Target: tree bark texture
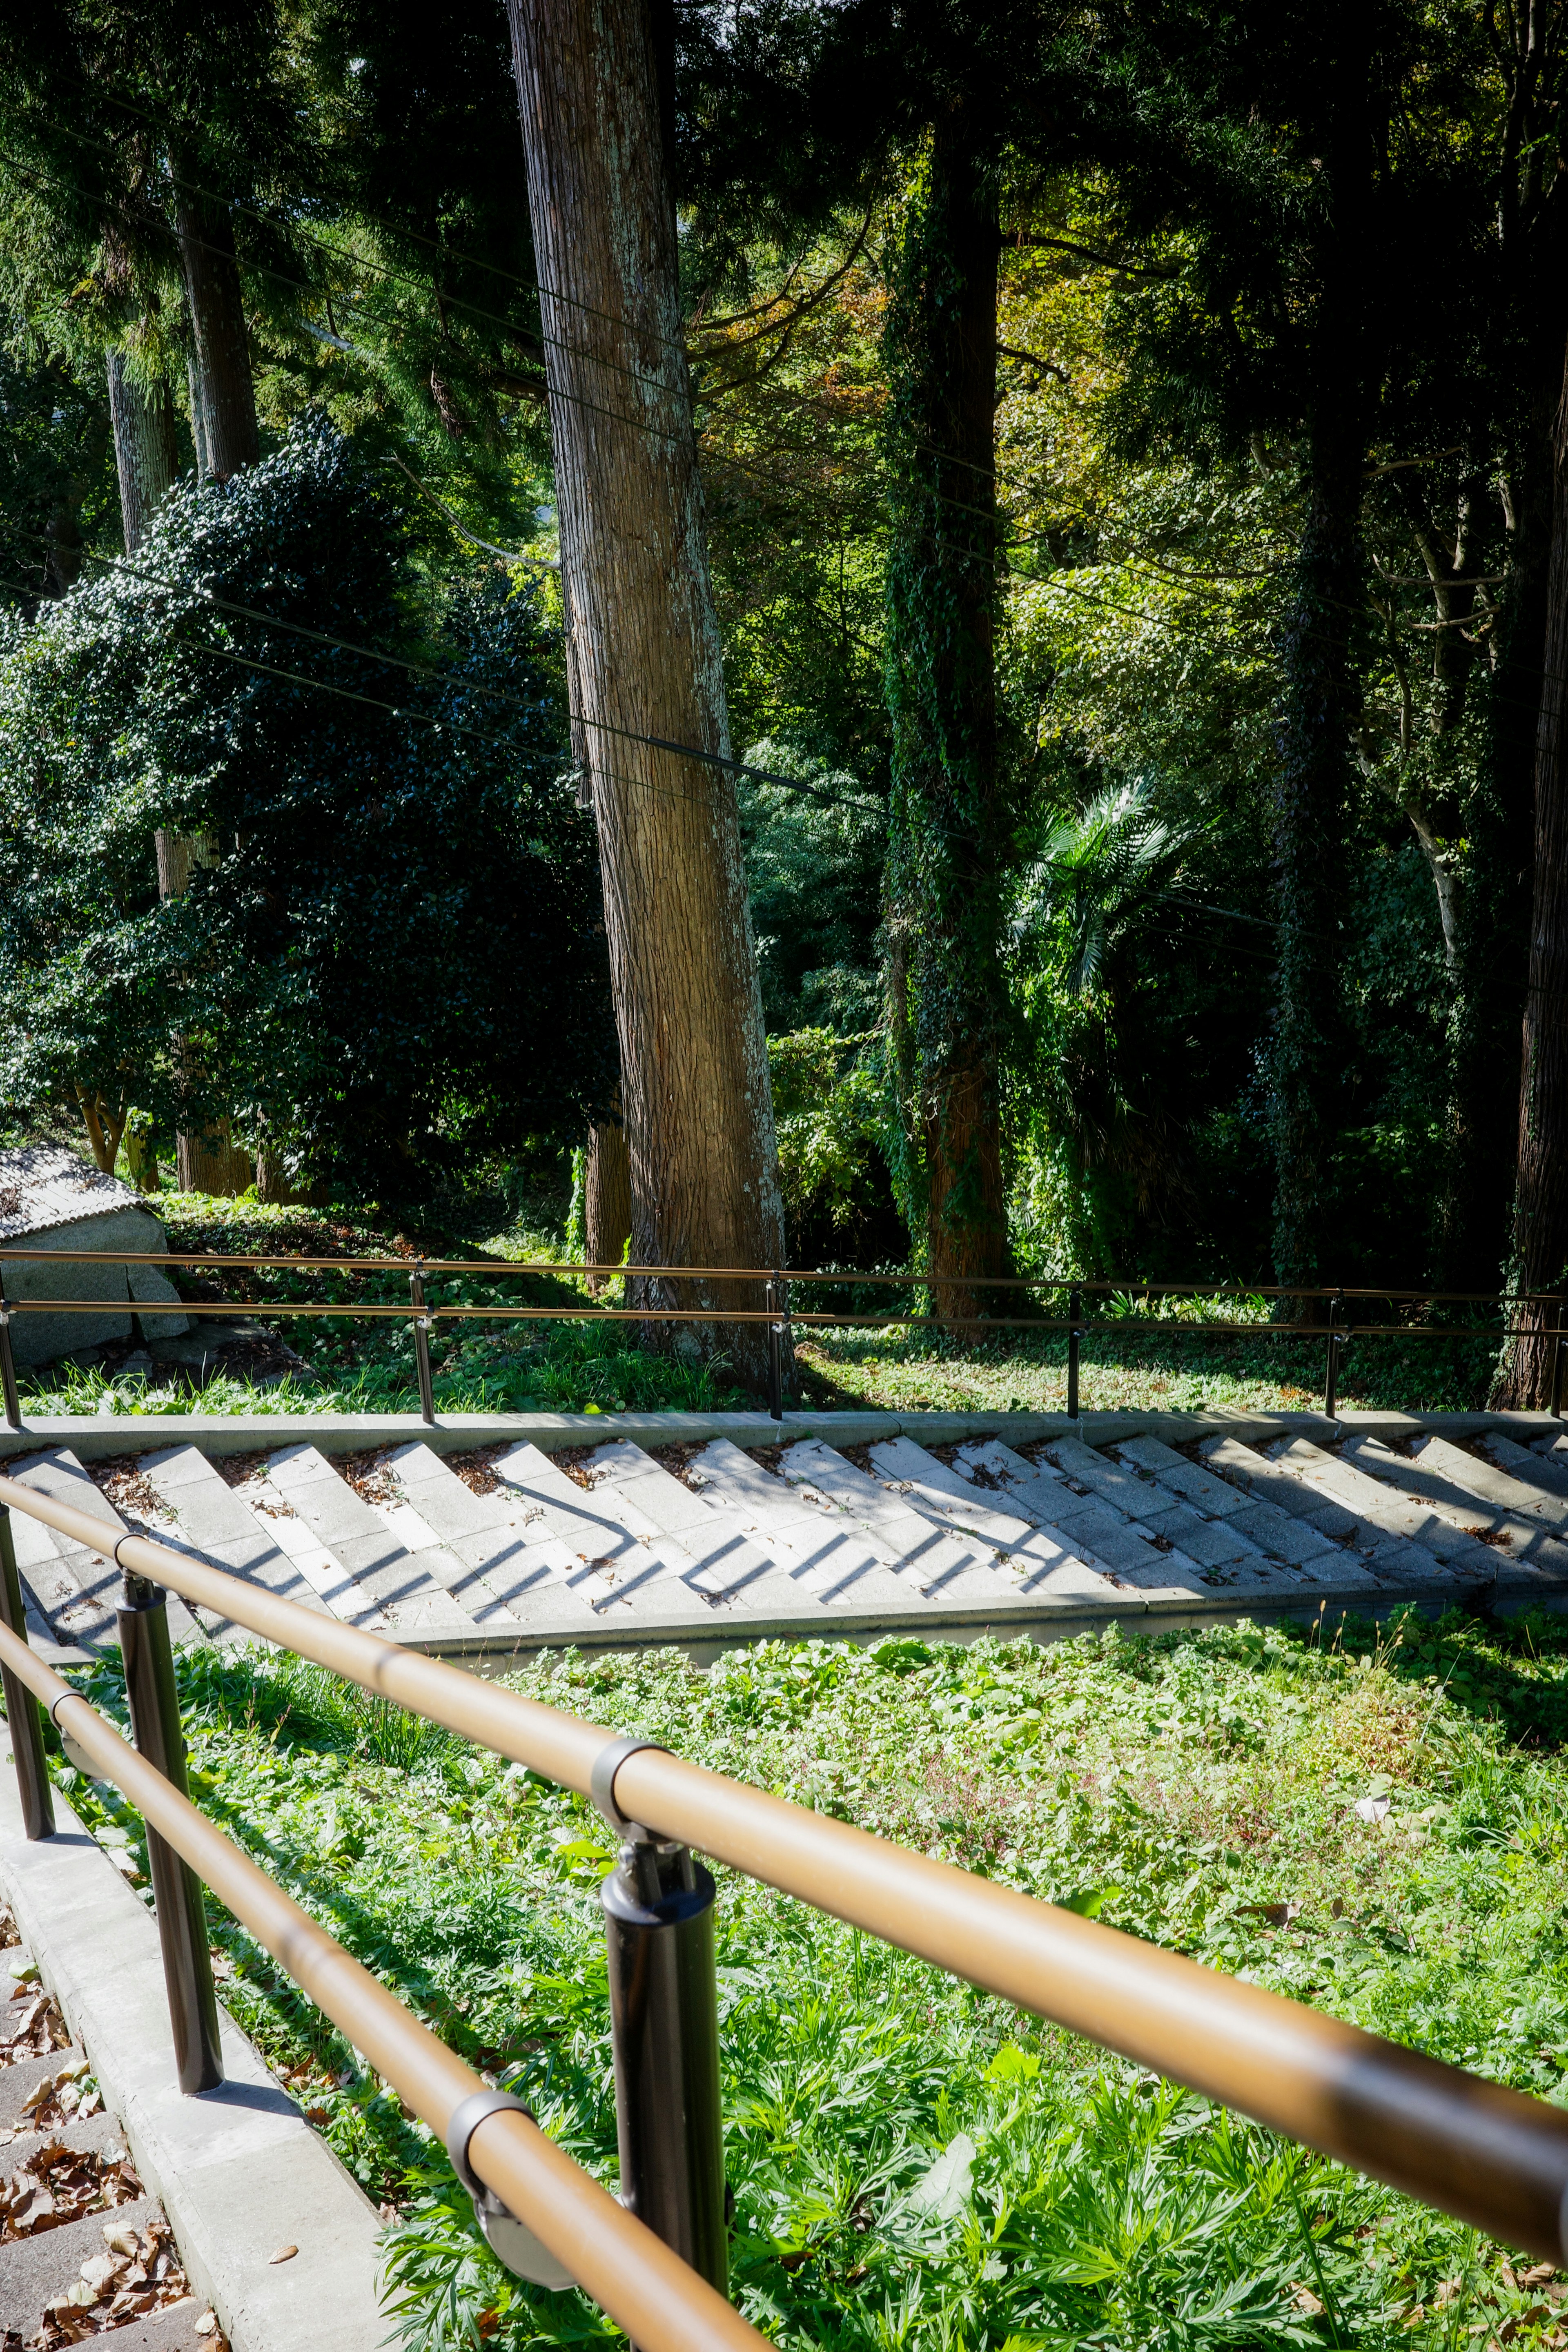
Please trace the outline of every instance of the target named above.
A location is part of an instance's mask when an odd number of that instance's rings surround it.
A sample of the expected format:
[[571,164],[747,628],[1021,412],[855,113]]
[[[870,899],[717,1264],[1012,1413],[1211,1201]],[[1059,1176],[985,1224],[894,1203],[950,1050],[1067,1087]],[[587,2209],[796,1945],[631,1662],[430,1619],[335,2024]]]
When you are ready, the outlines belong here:
[[[632,1230],[632,1203],[629,1155],[624,1124],[605,1122],[591,1129],[585,1178],[585,1236],[587,1259],[591,1265],[617,1266]],[[590,1276],[589,1287],[596,1292],[601,1286],[599,1277]]]
[[[234,1144],[228,1118],[216,1119],[211,1129],[176,1135],[176,1158],[179,1189],[234,1198],[247,1192],[255,1178],[249,1153]],[[189,887],[194,865],[216,863],[216,848],[209,838],[187,836],[161,829],[154,835],[160,898],[183,896]]]
[[[542,316],[575,723],[597,818],[631,1183],[633,1263],[769,1268],[784,1256],[784,1221],[759,987],[732,782],[725,770],[632,739],[649,735],[727,759],[731,751],[679,296],[676,225],[668,168],[654,20],[647,0],[509,0]],[[651,1335],[684,1352],[723,1351],[752,1387],[766,1379],[763,1325],[649,1327]],[[642,1304],[762,1307],[762,1286],[689,1281],[637,1286]]]
[[999,235],[994,182],[976,127],[960,111],[938,123],[924,182],[912,199],[886,346],[895,389],[889,438],[896,534],[889,574],[889,693],[895,730],[888,892],[889,940],[898,933],[912,1034],[912,1124],[922,1147],[924,1243],[939,1316],[967,1318],[997,1307],[997,1294],[973,1287],[973,1277],[1005,1276],[1008,1261],[1001,1139],[1000,1054],[1005,1001],[1001,962],[1002,891],[1008,856],[1008,827],[998,772],[994,639],[997,586],[994,433]]
[[127,555],[134,554],[143,539],[154,511],[179,476],[180,454],[174,403],[166,383],[144,384],[127,374],[121,352],[111,349],[108,356],[109,399],[121,498],[123,541]]
[[79,516],[107,448],[110,426],[107,408],[94,413],[84,450],[84,472],[68,477],[49,519],[47,551],[45,567],[46,594],[62,597],[79,578],[84,555]]
[[206,473],[220,483],[259,457],[259,441],[248,339],[231,219],[226,207],[183,190],[176,201],[176,221],[186,297],[195,346],[201,415],[194,424],[198,452],[205,449]]
[[[1562,401],[1556,421],[1554,478],[1543,662],[1536,739],[1533,886],[1522,1042],[1513,1263],[1515,1280],[1526,1290],[1556,1290],[1568,1283],[1568,364],[1565,361]],[[1494,1402],[1511,1410],[1549,1410],[1557,1310],[1546,1307],[1520,1311],[1513,1319],[1532,1328],[1531,1336],[1514,1341]]]
[[[1347,1048],[1341,933],[1347,888],[1345,828],[1352,791],[1360,689],[1354,635],[1365,602],[1362,523],[1367,334],[1365,270],[1376,148],[1372,134],[1367,30],[1351,0],[1343,0],[1324,37],[1328,78],[1323,98],[1321,223],[1317,255],[1321,289],[1307,350],[1307,511],[1282,643],[1283,709],[1274,816],[1275,885],[1279,927],[1276,1006],[1268,1062],[1275,1176],[1273,1252],[1277,1281],[1318,1286],[1333,1276],[1330,1167],[1339,1129]],[[1294,1318],[1321,1312],[1321,1301],[1281,1301]]]

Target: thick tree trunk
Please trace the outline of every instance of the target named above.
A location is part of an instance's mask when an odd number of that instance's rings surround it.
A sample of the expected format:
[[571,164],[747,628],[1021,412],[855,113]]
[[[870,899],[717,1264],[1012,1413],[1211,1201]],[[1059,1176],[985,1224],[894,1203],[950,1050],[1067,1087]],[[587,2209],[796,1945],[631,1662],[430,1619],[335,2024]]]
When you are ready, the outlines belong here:
[[[632,1203],[629,1158],[625,1126],[607,1122],[591,1129],[585,1180],[585,1237],[587,1260],[592,1265],[618,1265],[632,1229]],[[590,1277],[590,1288],[595,1292],[600,1286],[599,1277]]]
[[1536,750],[1552,536],[1553,463],[1552,422],[1558,386],[1554,368],[1538,398],[1512,490],[1510,545],[1498,627],[1496,667],[1471,688],[1480,713],[1481,775],[1465,823],[1469,843],[1449,1024],[1449,1083],[1445,1171],[1436,1218],[1434,1278],[1442,1288],[1482,1291],[1496,1282],[1500,1264],[1510,1256],[1510,1216],[1516,1177],[1521,1031],[1528,969]]
[[[1276,1011],[1270,1053],[1270,1110],[1275,1162],[1274,1256],[1277,1281],[1320,1285],[1331,1276],[1329,1167],[1338,1131],[1348,1042],[1342,1018],[1342,971],[1339,936],[1346,889],[1345,825],[1350,795],[1356,688],[1350,646],[1351,623],[1362,598],[1362,450],[1336,421],[1323,424],[1312,448],[1309,503],[1284,644],[1285,708],[1275,802],[1275,877],[1279,927]],[[1283,1302],[1294,1318],[1319,1313],[1321,1303],[1305,1298]]]
[[[234,1198],[247,1192],[255,1179],[249,1154],[233,1143],[229,1121],[220,1118],[209,1130],[179,1133],[175,1139],[179,1189]],[[160,898],[183,896],[189,887],[194,865],[216,863],[216,846],[207,838],[181,835],[160,828],[155,838]]]
[[108,356],[109,399],[121,498],[123,541],[127,554],[133,554],[143,539],[153,514],[180,473],[180,454],[174,402],[165,383],[145,385],[127,375],[121,352],[111,349]]
[[998,232],[995,187],[976,127],[959,112],[938,124],[925,187],[912,205],[889,345],[896,387],[892,429],[896,544],[889,576],[889,679],[895,733],[889,898],[908,945],[907,996],[912,1011],[914,1112],[924,1151],[924,1239],[938,1314],[966,1318],[996,1307],[998,1294],[973,1287],[973,1278],[1007,1272],[1007,1236],[1001,1147],[1000,1049],[1004,1011],[1000,927],[1008,835],[998,775],[994,643],[997,583],[994,467]]
[[[683,341],[676,236],[653,18],[647,0],[509,0],[544,332],[572,675],[598,826],[633,1200],[633,1259],[640,1263],[764,1267],[783,1262],[784,1224],[760,996],[732,783],[725,769],[635,740],[649,734],[727,759],[731,751]],[[766,1377],[762,1325],[666,1327],[658,1336],[680,1349],[722,1350],[751,1387]],[[761,1285],[647,1285],[647,1305],[763,1307]]]
[[[1364,558],[1361,533],[1368,334],[1367,252],[1374,238],[1373,173],[1379,151],[1371,117],[1367,21],[1352,0],[1340,0],[1322,35],[1330,79],[1322,92],[1322,220],[1316,256],[1321,288],[1310,331],[1307,388],[1308,507],[1282,644],[1283,705],[1274,832],[1279,964],[1268,1072],[1275,1177],[1273,1253],[1278,1281],[1318,1286],[1333,1277],[1330,1165],[1338,1133],[1348,1045],[1340,934],[1347,896],[1345,829],[1352,786],[1355,731],[1361,697],[1353,633],[1365,606]],[[1320,1314],[1321,1301],[1281,1301],[1292,1316]]]
[[68,477],[49,520],[47,551],[45,566],[46,593],[55,597],[63,596],[79,576],[84,551],[80,526],[80,510],[95,481],[97,471],[106,452],[109,436],[109,416],[106,409],[95,415],[84,451],[85,466],[82,473]]
[[[1565,361],[1563,403],[1558,411],[1543,665],[1536,739],[1533,883],[1519,1114],[1518,1171],[1514,1220],[1513,1276],[1525,1290],[1562,1289],[1568,1281],[1568,364]],[[1513,1342],[1493,1401],[1500,1409],[1549,1410],[1554,1308],[1522,1309],[1514,1318],[1540,1334]]]
[[183,191],[176,200],[176,221],[188,309],[195,344],[201,420],[193,420],[198,451],[205,450],[206,473],[220,483],[259,457],[259,442],[248,340],[230,217],[226,208]]

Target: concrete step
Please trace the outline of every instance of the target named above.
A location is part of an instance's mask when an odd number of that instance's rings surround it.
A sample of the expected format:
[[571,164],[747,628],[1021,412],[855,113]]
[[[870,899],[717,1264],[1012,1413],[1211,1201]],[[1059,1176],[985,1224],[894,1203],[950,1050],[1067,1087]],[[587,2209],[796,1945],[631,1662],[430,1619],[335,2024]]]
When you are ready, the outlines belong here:
[[856,1466],[818,1439],[806,1439],[788,1447],[780,1458],[780,1475],[805,1494],[849,1519],[883,1563],[928,1598],[940,1594],[943,1601],[972,1604],[1012,1600],[1020,1580],[1016,1571],[1009,1573],[992,1546],[942,1526],[931,1516],[913,1509],[889,1487]]
[[713,1608],[728,1610],[739,1605],[765,1613],[816,1606],[773,1549],[751,1535],[718,1502],[706,1499],[700,1485],[689,1486],[629,1441],[620,1440],[595,1450],[585,1465],[595,1478],[594,1495],[617,1497],[620,1505],[657,1531],[662,1549],[679,1554],[681,1579]]
[[261,1533],[277,1545],[332,1614],[364,1630],[385,1632],[392,1630],[376,1602],[343,1569],[323,1544],[320,1543],[282,1491],[273,1484],[264,1465],[237,1481],[231,1489]]
[[[6,2063],[0,2049],[0,2197],[8,2205],[33,2182],[44,2193],[31,2210],[40,2226],[8,2231],[0,2269],[0,2346],[17,2347],[35,2341],[59,2299],[77,2287],[84,2298],[65,2315],[96,2331],[112,2329],[117,2352],[142,2344],[149,2352],[210,2352],[214,2336],[195,2332],[205,2306],[189,2294],[165,2217],[133,2170],[121,2124],[105,2109],[80,2044],[71,2042],[47,2054]],[[127,2230],[165,2255],[165,2281],[134,2279],[126,2252],[110,2242]],[[8,1965],[32,1957],[13,1944],[5,1954]],[[8,1912],[0,1910],[0,1933],[15,1933]],[[139,2316],[134,2306],[145,2294],[150,2305],[163,2302]]]
[[725,1438],[711,1442],[688,1464],[688,1475],[731,1524],[771,1551],[795,1585],[827,1608],[883,1609],[900,1615],[910,1606],[912,1588],[885,1565],[878,1550],[856,1525]]
[[1076,1555],[1066,1544],[1039,1526],[998,1509],[991,1495],[906,1437],[874,1444],[869,1457],[879,1475],[917,1512],[981,1538],[1019,1577],[1021,1591],[1033,1594],[1071,1595],[1115,1604],[1119,1590],[1113,1580]]
[[707,1607],[683,1582],[686,1556],[662,1542],[657,1526],[637,1505],[618,1496],[607,1480],[585,1488],[531,1444],[524,1444],[498,1457],[492,1467],[523,1499],[540,1532],[560,1544],[574,1563],[551,1603],[557,1612],[574,1600],[595,1627],[608,1622],[632,1630],[689,1627],[694,1615]]
[[1390,1487],[1351,1461],[1303,1439],[1279,1440],[1268,1448],[1270,1457],[1323,1495],[1354,1513],[1371,1531],[1401,1540],[1432,1558],[1454,1581],[1456,1590],[1483,1592],[1501,1580],[1512,1580],[1508,1562],[1426,1502]]
[[[1545,1524],[1531,1507],[1544,1500],[1488,1464],[1475,1463],[1476,1480],[1468,1477],[1471,1459],[1459,1449],[1434,1440],[1409,1457],[1371,1437],[1349,1443],[1343,1452],[1361,1468],[1405,1496],[1414,1497],[1466,1535],[1489,1538],[1493,1548],[1505,1551],[1510,1561],[1527,1564],[1543,1578],[1556,1583],[1568,1582],[1568,1546],[1552,1525]],[[1499,1503],[1483,1501],[1470,1489],[1480,1481],[1490,1481],[1498,1489],[1512,1489],[1525,1498],[1526,1509],[1521,1512]]]
[[487,1492],[477,1492],[422,1441],[395,1449],[385,1459],[403,1500],[380,1507],[390,1528],[415,1551],[435,1541],[467,1570],[468,1580],[449,1588],[481,1624],[521,1627],[531,1622],[538,1597],[563,1581],[581,1563],[551,1538],[542,1535],[528,1506],[505,1481],[497,1480]]
[[[301,1570],[278,1544],[272,1530],[244,1501],[197,1448],[187,1444],[143,1457],[140,1465],[163,1507],[164,1518],[147,1532],[172,1549],[184,1551],[268,1592],[321,1614],[333,1613]],[[216,1640],[227,1642],[254,1639],[246,1630],[204,1611],[203,1621]]]
[[1010,1509],[1066,1543],[1076,1556],[1119,1585],[1143,1594],[1152,1601],[1199,1597],[1209,1591],[1199,1570],[1173,1551],[1162,1549],[1130,1523],[1122,1512],[1067,1475],[1045,1455],[1031,1461],[997,1440],[988,1438],[961,1447],[954,1466],[984,1490],[1003,1495]]
[[[60,1533],[14,1511],[11,1516],[20,1572],[56,1639],[91,1652],[117,1643],[116,1605],[124,1580],[112,1562],[112,1542],[131,1530],[69,1448],[61,1446],[22,1462],[9,1472],[17,1482],[82,1512],[104,1526],[109,1557],[102,1557]],[[184,1602],[172,1594],[167,1604],[170,1636],[176,1647],[203,1638],[202,1632]]]
[[1520,1483],[1540,1495],[1568,1500],[1568,1455],[1555,1454],[1556,1440],[1549,1441],[1549,1451],[1541,1453],[1498,1432],[1482,1432],[1476,1441],[1490,1461]]
[[273,1452],[268,1463],[268,1480],[338,1566],[378,1606],[390,1627],[400,1632],[471,1630],[475,1620],[447,1591],[442,1580],[432,1574],[428,1559],[412,1555],[326,1457],[314,1445],[305,1444]]
[[1389,1530],[1384,1520],[1391,1497],[1379,1496],[1374,1482],[1344,1465],[1351,1475],[1361,1475],[1378,1507],[1375,1519],[1338,1499],[1290,1461],[1227,1436],[1204,1442],[1200,1449],[1205,1462],[1246,1492],[1301,1521],[1342,1547],[1351,1561],[1359,1561],[1373,1585],[1387,1590],[1419,1588],[1441,1596],[1458,1591],[1457,1580],[1426,1549]]
[[1297,1570],[1304,1585],[1372,1584],[1372,1578],[1348,1559],[1343,1549],[1316,1528],[1270,1503],[1256,1499],[1205,1465],[1194,1462],[1155,1437],[1141,1436],[1121,1443],[1115,1450],[1123,1461],[1133,1464],[1206,1518],[1222,1521],[1246,1538],[1270,1562]]
[[[1483,1507],[1536,1521],[1543,1528],[1561,1534],[1568,1526],[1568,1501],[1529,1481],[1511,1475],[1500,1465],[1444,1438],[1433,1437],[1416,1442],[1409,1457],[1423,1478],[1433,1474],[1448,1481],[1460,1496],[1468,1496]],[[1413,1491],[1426,1491],[1417,1484]]]

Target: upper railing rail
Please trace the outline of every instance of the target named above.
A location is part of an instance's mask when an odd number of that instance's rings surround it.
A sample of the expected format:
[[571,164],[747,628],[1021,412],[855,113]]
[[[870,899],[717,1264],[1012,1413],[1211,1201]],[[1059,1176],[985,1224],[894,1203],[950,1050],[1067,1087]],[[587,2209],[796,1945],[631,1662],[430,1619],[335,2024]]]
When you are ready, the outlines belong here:
[[1552,2263],[1563,2263],[1568,2179],[1568,2114],[1118,1931],[828,1818],[314,1612],[133,1533],[110,1541],[100,1520],[0,1476],[0,1506],[20,1509],[121,1567],[476,1743],[592,1798],[616,1823],[707,1854],[1024,2009],[1036,2012]]
[[1568,1290],[1447,1290],[1384,1285],[1230,1283],[1203,1279],[1173,1282],[1136,1277],[1089,1278],[1066,1272],[1004,1277],[910,1272],[605,1264],[534,1260],[438,1258],[414,1254],[387,1257],[216,1253],[55,1251],[0,1242],[0,1259],[20,1262],[265,1268],[304,1272],[419,1272],[428,1275],[551,1276],[567,1278],[767,1281],[904,1287],[1016,1290],[1075,1290],[1085,1295],[1347,1298],[1366,1297],[1422,1303],[1568,1303]]
[[[10,1426],[22,1426],[8,1321],[13,1314],[123,1314],[150,1301],[6,1297],[6,1265],[118,1265],[287,1271],[302,1275],[398,1273],[409,1280],[409,1304],[382,1300],[181,1300],[179,1311],[199,1318],[249,1314],[282,1318],[403,1320],[412,1323],[422,1417],[437,1423],[428,1334],[441,1322],[571,1321],[765,1325],[768,1338],[770,1413],[784,1417],[784,1344],[795,1328],[1017,1330],[1068,1336],[1067,1412],[1078,1419],[1082,1336],[1123,1339],[1157,1329],[1190,1337],[1311,1338],[1325,1347],[1324,1412],[1334,1419],[1339,1370],[1346,1343],[1373,1337],[1426,1339],[1545,1338],[1552,1341],[1551,1410],[1558,1411],[1568,1293],[1446,1291],[1360,1286],[1215,1285],[1089,1280],[1058,1275],[1005,1277],[947,1277],[923,1273],[860,1275],[820,1270],[599,1265],[517,1261],[26,1250],[0,1244],[0,1391]],[[596,1303],[508,1306],[426,1299],[426,1278],[467,1274],[764,1286],[765,1304],[749,1307],[711,1298],[694,1307],[639,1302],[613,1308]],[[1068,1292],[1068,1317],[795,1308],[789,1292],[801,1284],[904,1286],[953,1297],[963,1291]],[[1096,1318],[1084,1313],[1085,1297],[1147,1298],[1179,1297],[1324,1300],[1327,1319],[1147,1321],[1134,1314]],[[1428,1307],[1494,1301],[1500,1316],[1520,1309],[1526,1319],[1459,1324],[1347,1320],[1344,1306],[1356,1298]]]

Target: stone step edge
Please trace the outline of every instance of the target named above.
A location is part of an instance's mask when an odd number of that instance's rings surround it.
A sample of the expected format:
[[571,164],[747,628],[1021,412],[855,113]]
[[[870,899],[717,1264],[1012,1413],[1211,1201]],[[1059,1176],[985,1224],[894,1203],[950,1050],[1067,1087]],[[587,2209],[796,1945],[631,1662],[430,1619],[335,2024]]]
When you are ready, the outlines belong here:
[[723,1437],[752,1449],[815,1436],[839,1447],[904,1435],[929,1445],[994,1434],[1019,1444],[1070,1435],[1100,1447],[1143,1433],[1177,1444],[1220,1433],[1257,1442],[1290,1434],[1329,1443],[1352,1434],[1402,1439],[1427,1433],[1463,1436],[1496,1432],[1527,1440],[1563,1431],[1568,1424],[1546,1413],[1346,1412],[1334,1423],[1317,1412],[1110,1411],[1084,1412],[1075,1421],[1061,1413],[1015,1412],[887,1412],[850,1409],[836,1412],[792,1412],[776,1423],[763,1412],[681,1412],[441,1414],[433,1429],[413,1414],[112,1415],[34,1417],[19,1431],[0,1427],[0,1461],[66,1444],[84,1461],[195,1444],[208,1457],[311,1444],[326,1454],[348,1454],[421,1440],[440,1454],[527,1440],[547,1454],[626,1438],[645,1448]]
[[[380,2352],[387,2330],[375,2289],[381,2225],[374,2208],[225,2011],[220,2013],[226,2085],[189,2100],[178,2093],[156,1922],[56,1789],[57,1836],[32,1843],[25,1838],[7,1729],[0,1725],[0,1886],[26,1945],[99,2081],[105,2106],[120,2125],[142,2182],[168,2215],[194,2293],[213,2306],[235,2352]],[[271,2258],[290,2242],[299,2252],[282,2264]]]
[[[1455,1605],[1452,1583],[1412,1583],[1396,1588],[1319,1587],[1273,1593],[1216,1590],[1210,1595],[1144,1595],[1130,1589],[1103,1602],[1075,1596],[1057,1601],[1023,1600],[1001,1610],[987,1602],[963,1607],[933,1601],[897,1611],[840,1607],[811,1616],[769,1611],[748,1620],[740,1608],[693,1615],[689,1623],[663,1622],[642,1628],[633,1624],[531,1628],[521,1637],[494,1633],[394,1635],[394,1644],[489,1676],[501,1675],[547,1652],[623,1653],[653,1647],[682,1649],[699,1664],[759,1643],[916,1641],[965,1644],[988,1635],[1000,1640],[1030,1639],[1043,1645],[1115,1625],[1141,1636],[1222,1625],[1312,1622],[1321,1615],[1327,1640],[1344,1615],[1381,1622],[1409,1605],[1435,1617]],[[1515,1614],[1533,1606],[1552,1613],[1568,1613],[1568,1590],[1559,1587],[1534,1592],[1514,1589],[1493,1601],[1499,1615]]]

